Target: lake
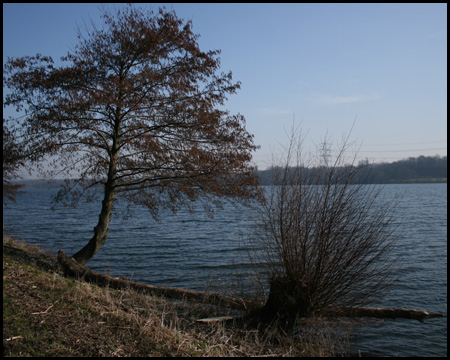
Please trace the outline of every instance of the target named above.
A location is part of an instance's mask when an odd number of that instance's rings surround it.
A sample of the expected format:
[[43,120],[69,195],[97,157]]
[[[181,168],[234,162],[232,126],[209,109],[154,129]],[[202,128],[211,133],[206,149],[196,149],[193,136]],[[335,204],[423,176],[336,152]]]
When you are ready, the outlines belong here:
[[[136,207],[128,219],[122,205],[118,203],[117,212],[112,218],[107,243],[87,265],[98,272],[108,272],[115,276],[125,276],[136,281],[158,286],[168,286],[202,290],[223,291],[247,286],[245,274],[253,270],[245,241],[253,236],[257,213],[248,207],[234,207],[226,203],[222,209],[215,209],[214,219],[210,219],[203,208],[199,206],[195,214],[181,210],[175,215],[167,211],[160,213],[161,222],[156,222],[146,209]],[[383,300],[373,306],[421,309],[447,314],[447,184],[394,184],[384,186],[383,195],[386,199],[393,199],[400,194],[403,198],[396,210],[395,224],[399,226],[395,234],[396,244],[393,250],[398,257],[397,270],[398,281]],[[92,203],[75,209],[59,207],[51,211],[51,199],[58,189],[27,189],[27,193],[19,195],[16,203],[9,202],[3,213],[4,233],[51,251],[63,250],[67,255],[72,255],[87,243],[97,222],[101,203]],[[363,326],[351,341],[351,353],[369,356],[447,356],[447,319],[428,319],[424,323],[404,319],[377,321]],[[242,280],[238,282],[236,274],[243,274]]]

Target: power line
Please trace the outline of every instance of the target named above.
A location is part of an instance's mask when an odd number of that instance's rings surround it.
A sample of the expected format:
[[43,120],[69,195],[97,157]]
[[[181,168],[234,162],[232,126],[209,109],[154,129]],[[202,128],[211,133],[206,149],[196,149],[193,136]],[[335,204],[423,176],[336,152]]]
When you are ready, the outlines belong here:
[[363,146],[389,146],[406,145],[412,145],[423,144],[442,143],[447,143],[446,139],[441,141],[437,141],[419,142],[403,143],[377,144],[363,144]]
[[437,148],[419,149],[412,149],[394,150],[362,150],[358,152],[366,152],[364,153],[371,152],[407,152],[422,151],[441,150],[447,150],[447,148],[445,147],[443,148]]

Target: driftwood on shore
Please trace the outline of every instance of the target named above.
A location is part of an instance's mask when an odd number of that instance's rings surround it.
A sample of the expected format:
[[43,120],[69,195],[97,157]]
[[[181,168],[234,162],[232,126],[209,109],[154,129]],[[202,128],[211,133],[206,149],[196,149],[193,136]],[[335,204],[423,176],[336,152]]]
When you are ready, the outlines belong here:
[[224,307],[241,310],[246,310],[248,303],[242,299],[229,297],[220,294],[195,291],[177,288],[153,286],[131,281],[123,278],[114,278],[110,276],[98,273],[93,271],[87,267],[78,263],[71,257],[69,257],[60,250],[58,252],[58,260],[62,267],[66,276],[82,279],[88,282],[96,284],[100,286],[108,286],[114,289],[132,289],[144,293],[168,298],[193,301],[211,304]]
[[446,316],[444,314],[429,312],[430,311],[421,310],[398,308],[382,308],[360,307],[340,307],[338,308],[329,309],[323,314],[333,316],[358,317],[389,318],[393,319],[395,318],[414,319],[422,322],[426,319],[433,318],[441,318]]
[[240,318],[242,318],[242,316],[219,316],[217,317],[209,318],[205,318],[196,320],[197,322],[209,324],[212,323],[223,322]]
[[[87,267],[76,262],[73,258],[66,255],[60,250],[58,253],[58,260],[62,267],[66,276],[77,278],[102,286],[108,286],[114,289],[131,289],[148,294],[175,299],[187,300],[205,303],[240,310],[249,310],[249,308],[254,308],[255,304],[242,299],[225,296],[220,294],[195,291],[177,288],[153,286],[131,281],[123,278],[115,278],[92,271]],[[379,308],[357,307],[337,307],[328,309],[322,314],[326,316],[392,318],[398,318],[413,319],[421,321],[431,318],[440,318],[446,316],[443,314],[420,310],[397,308]],[[232,318],[219,317],[208,319],[200,319],[204,322],[211,322],[227,320]]]

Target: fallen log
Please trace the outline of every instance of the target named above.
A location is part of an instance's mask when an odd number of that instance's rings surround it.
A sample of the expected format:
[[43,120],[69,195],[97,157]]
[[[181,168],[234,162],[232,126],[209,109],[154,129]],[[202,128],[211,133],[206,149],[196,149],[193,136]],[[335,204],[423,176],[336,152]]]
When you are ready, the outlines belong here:
[[[69,257],[60,250],[58,252],[58,261],[62,266],[65,275],[84,280],[102,286],[108,286],[115,289],[132,289],[147,294],[175,299],[187,300],[205,303],[228,308],[248,311],[258,306],[254,303],[243,299],[230,297],[215,293],[209,293],[177,288],[152,286],[128,280],[125,278],[114,278],[110,276],[97,273],[85,266],[78,263],[71,257]],[[324,310],[321,315],[337,317],[356,317],[397,318],[414,319],[422,322],[426,319],[433,318],[441,318],[446,316],[445,314],[435,313],[423,310],[419,310],[398,308],[379,308],[357,307],[335,307]]]
[[167,287],[152,286],[128,280],[124,278],[114,278],[110,276],[98,273],[93,271],[87,267],[78,263],[74,258],[69,257],[60,250],[58,252],[58,261],[62,266],[65,276],[68,276],[86,281],[101,286],[107,286],[114,289],[130,289],[151,295],[176,299],[187,300],[211,304],[218,306],[241,310],[247,310],[249,302],[242,299],[230,297],[215,293],[209,293],[177,288]]
[[397,318],[412,319],[417,320],[422,322],[426,319],[433,318],[440,318],[445,317],[445,314],[431,312],[423,310],[408,309],[402,308],[382,308],[360,307],[337,307],[335,308],[331,308],[324,311],[324,315],[330,316],[349,317],[363,317],[386,318],[390,318],[392,319]]

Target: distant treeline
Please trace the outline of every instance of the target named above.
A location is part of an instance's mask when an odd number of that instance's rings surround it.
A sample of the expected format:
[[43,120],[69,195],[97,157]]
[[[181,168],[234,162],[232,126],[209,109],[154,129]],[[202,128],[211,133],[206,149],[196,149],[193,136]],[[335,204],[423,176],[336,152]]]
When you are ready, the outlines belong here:
[[[356,166],[349,166],[336,169],[337,173],[347,171],[351,169],[357,170],[355,174],[352,178],[352,183],[413,183],[436,182],[447,182],[447,156],[443,157],[437,156],[420,156],[415,158],[413,157],[391,163],[383,163],[370,165],[368,161],[362,161]],[[272,180],[276,168],[269,168],[268,170],[258,171],[261,184],[266,185],[275,185]],[[306,182],[313,177],[317,178],[318,171],[327,170],[324,168],[302,168],[302,176]]]
[[[368,161],[361,161],[358,165],[351,167],[358,171],[351,182],[358,183],[404,183],[427,182],[447,182],[447,157],[434,156],[432,157],[420,156],[416,158],[410,158],[391,163],[384,163],[369,165]],[[20,179],[13,181],[24,185],[27,188],[39,188],[60,187],[64,182],[64,180],[29,180]],[[258,172],[261,184],[266,185],[273,185],[272,179],[274,168],[269,169]],[[306,180],[316,175],[320,168],[303,168],[302,175]]]
[[64,180],[60,179],[40,180],[42,179],[16,179],[12,181],[12,182],[16,184],[21,184],[26,189],[50,188],[58,188],[64,184]]

